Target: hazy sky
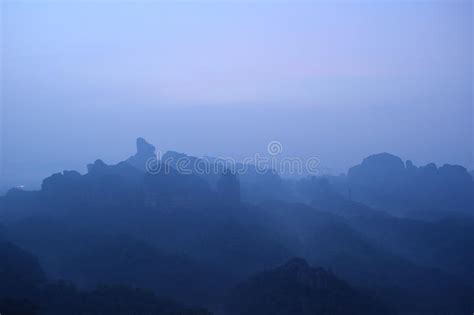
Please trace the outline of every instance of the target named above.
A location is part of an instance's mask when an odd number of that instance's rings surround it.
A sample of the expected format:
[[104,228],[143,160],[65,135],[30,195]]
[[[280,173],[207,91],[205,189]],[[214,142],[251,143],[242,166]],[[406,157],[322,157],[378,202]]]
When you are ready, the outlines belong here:
[[12,182],[65,169],[84,169],[85,164],[99,157],[112,164],[133,154],[135,137],[143,136],[163,151],[171,149],[197,155],[216,155],[240,158],[265,150],[268,141],[277,140],[283,144],[285,154],[303,157],[317,156],[325,167],[342,172],[369,154],[387,151],[413,161],[418,165],[430,162],[460,164],[473,169],[473,1],[185,1],[139,1],[115,2],[105,1],[2,1],[1,77],[2,93],[2,150],[3,180]]

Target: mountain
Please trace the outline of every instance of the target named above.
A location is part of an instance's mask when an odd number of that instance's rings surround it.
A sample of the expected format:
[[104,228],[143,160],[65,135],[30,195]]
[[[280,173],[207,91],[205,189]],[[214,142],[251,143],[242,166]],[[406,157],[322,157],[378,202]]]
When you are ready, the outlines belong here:
[[120,314],[124,315],[131,314],[143,315],[152,314],[175,315],[211,315],[205,309],[191,309],[183,306],[170,299],[156,296],[154,292],[123,285],[117,285],[99,286],[93,289],[87,290],[78,289],[72,284],[61,281],[52,281],[47,278],[35,256],[8,241],[0,240],[0,313],[8,315],[51,315],[72,314],[85,315]]
[[313,268],[303,259],[292,259],[282,266],[256,274],[247,281],[238,285],[232,292],[227,305],[230,314],[265,315],[302,315],[325,314],[390,314],[389,309],[371,298],[353,288],[330,272],[321,268]]
[[125,161],[127,163],[139,170],[143,172],[147,171],[147,167],[152,166],[154,162],[156,162],[157,157],[155,151],[155,147],[149,143],[143,138],[139,137],[136,141],[136,153]]
[[214,283],[217,275],[213,270],[205,268],[186,256],[168,252],[157,248],[143,241],[134,239],[126,234],[112,237],[99,239],[91,246],[82,251],[72,254],[63,261],[63,276],[76,282],[86,287],[93,288],[103,283],[123,285],[151,290],[159,295],[168,296],[183,301],[195,303],[202,302],[204,298],[202,292],[208,292]]
[[217,189],[218,182],[222,175],[228,171],[238,175],[239,180],[242,184],[240,189],[242,200],[256,203],[267,200],[278,199],[286,199],[289,192],[287,188],[283,184],[283,180],[274,170],[260,166],[259,168],[252,164],[239,163],[232,159],[209,157],[200,158],[173,151],[168,151],[163,156],[161,160],[162,163],[185,174],[191,174],[196,175],[206,180],[212,189]]
[[21,298],[34,296],[37,292],[38,288],[45,282],[46,277],[36,257],[18,247],[18,246],[10,242],[4,240],[0,240],[0,297]]
[[[95,291],[96,285],[125,286],[127,292],[134,287],[150,290],[159,296],[169,296],[180,303],[188,303],[218,311],[229,289],[255,275],[270,270],[277,270],[293,257],[301,257],[313,265],[320,266],[364,296],[372,296],[395,312],[418,314],[468,314],[474,311],[472,282],[474,278],[474,257],[468,249],[474,247],[474,222],[468,208],[468,193],[473,181],[460,166],[416,166],[389,154],[371,156],[350,170],[348,175],[285,179],[272,172],[260,173],[250,166],[247,174],[236,174],[221,167],[218,174],[200,174],[196,172],[181,172],[173,161],[154,160],[154,147],[142,139],[137,141],[137,153],[127,160],[110,166],[99,159],[88,165],[88,172],[64,171],[46,178],[40,191],[13,189],[0,198],[1,235],[14,245],[32,253],[49,281],[54,284],[63,279],[72,282],[73,291],[71,299],[90,294],[128,294]],[[192,157],[170,152],[168,158],[204,161],[211,167],[218,159]],[[142,162],[151,158],[153,162],[152,169],[143,169]],[[30,263],[27,268],[34,272],[35,267]],[[301,294],[300,288],[296,285],[295,294]],[[302,262],[295,264],[306,270]],[[17,299],[8,305],[15,307]]]
[[403,162],[400,158],[388,153],[382,153],[367,157],[361,163],[349,169],[348,174],[348,188],[351,192],[351,197],[355,200],[379,207],[406,211],[419,210],[439,210],[455,212],[467,212],[471,213],[474,208],[474,181],[465,168],[458,165],[450,165],[446,164],[439,168],[433,163],[418,168],[410,161]]
[[474,218],[468,215],[460,215],[452,213],[445,213],[441,217],[431,214],[430,220],[412,217],[395,217],[379,209],[372,208],[360,202],[354,201],[343,195],[339,194],[327,179],[313,179],[309,181],[302,182],[308,197],[312,199],[311,206],[317,209],[323,209],[344,218],[346,224],[366,238],[371,244],[421,266],[440,269],[467,279],[474,279],[474,255],[462,249],[474,247]]

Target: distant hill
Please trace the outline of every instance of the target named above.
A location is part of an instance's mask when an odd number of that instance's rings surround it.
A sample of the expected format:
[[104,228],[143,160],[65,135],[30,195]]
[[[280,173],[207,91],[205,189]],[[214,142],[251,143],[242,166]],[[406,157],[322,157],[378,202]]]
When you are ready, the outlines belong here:
[[365,203],[385,208],[390,208],[410,210],[446,210],[471,213],[474,206],[474,180],[463,166],[446,164],[438,168],[434,163],[418,167],[408,160],[404,163],[399,157],[388,153],[383,153],[370,156],[364,159],[362,163],[349,169],[347,179],[352,198]]

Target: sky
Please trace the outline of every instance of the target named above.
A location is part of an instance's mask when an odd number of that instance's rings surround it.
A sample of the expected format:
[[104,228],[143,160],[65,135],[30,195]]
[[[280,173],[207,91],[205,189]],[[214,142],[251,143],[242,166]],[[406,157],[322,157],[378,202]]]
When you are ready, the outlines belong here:
[[0,57],[1,61],[1,180],[7,184],[38,183],[49,174],[66,169],[85,171],[85,165],[99,158],[108,163],[116,163],[133,154],[135,137],[143,136],[161,151],[174,150],[200,156],[205,155],[244,158],[266,150],[267,143],[276,140],[282,144],[284,155],[304,158],[317,157],[325,170],[335,173],[344,172],[370,154],[390,152],[421,166],[430,162],[459,164],[473,170],[473,1],[269,1],[95,1],[1,1]]

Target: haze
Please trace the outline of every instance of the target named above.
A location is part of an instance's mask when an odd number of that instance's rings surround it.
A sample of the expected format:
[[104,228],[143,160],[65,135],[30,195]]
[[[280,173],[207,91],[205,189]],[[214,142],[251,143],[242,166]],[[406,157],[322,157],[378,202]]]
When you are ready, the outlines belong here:
[[2,100],[2,182],[11,185],[38,183],[52,172],[67,169],[84,170],[86,164],[100,157],[107,163],[118,162],[134,153],[134,138],[142,136],[162,151],[173,150],[196,155],[230,156],[241,159],[256,152],[265,152],[268,141],[280,140],[286,154],[305,158],[315,156],[321,160],[321,166],[333,173],[342,172],[372,153],[391,152],[420,165],[431,162],[457,164],[473,169],[472,54],[472,1],[259,2],[255,1],[210,2],[116,2],[2,1],[2,20]]

